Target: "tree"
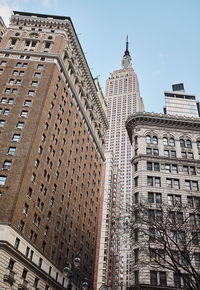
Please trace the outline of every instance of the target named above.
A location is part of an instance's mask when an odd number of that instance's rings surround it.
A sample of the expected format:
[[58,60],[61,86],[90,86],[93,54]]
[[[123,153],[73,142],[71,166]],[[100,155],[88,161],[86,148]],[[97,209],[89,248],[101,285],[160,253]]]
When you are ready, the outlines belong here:
[[[131,228],[134,239],[138,239],[139,236],[142,237],[140,244],[140,252],[144,252],[148,259],[142,263],[145,263],[156,269],[167,269],[173,271],[175,286],[180,287],[181,277],[184,283],[184,287],[192,290],[196,290],[200,289],[200,249],[199,245],[200,239],[200,208],[192,209],[184,207],[180,204],[176,204],[173,206],[162,204],[149,206],[149,204],[140,202],[134,206],[134,214],[133,212],[134,219]],[[138,235],[138,228],[140,233]]]

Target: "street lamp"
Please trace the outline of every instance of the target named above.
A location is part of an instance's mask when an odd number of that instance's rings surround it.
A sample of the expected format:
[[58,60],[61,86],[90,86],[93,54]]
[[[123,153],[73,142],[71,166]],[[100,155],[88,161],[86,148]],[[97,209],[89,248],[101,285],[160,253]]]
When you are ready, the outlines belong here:
[[84,278],[84,280],[82,284],[82,289],[84,290],[88,290],[90,287],[90,281],[86,278]]
[[110,287],[108,285],[102,284],[99,289],[100,290],[108,290]]
[[72,288],[72,280],[74,269],[78,269],[80,266],[81,260],[79,256],[79,254],[74,257],[76,258],[74,258],[72,263],[68,262],[66,262],[66,264],[63,270],[64,275],[69,279],[66,290],[71,290]]

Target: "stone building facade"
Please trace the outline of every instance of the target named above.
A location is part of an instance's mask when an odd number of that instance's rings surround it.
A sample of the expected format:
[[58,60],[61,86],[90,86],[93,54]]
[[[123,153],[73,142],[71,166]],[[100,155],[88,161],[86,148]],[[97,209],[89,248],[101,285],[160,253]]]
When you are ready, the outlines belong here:
[[[132,115],[127,119],[126,126],[128,134],[132,144],[133,154],[132,164],[133,168],[134,189],[133,194],[133,204],[136,210],[143,201],[147,210],[156,216],[162,206],[166,206],[168,209],[173,211],[175,215],[188,220],[190,229],[187,235],[191,236],[192,265],[198,272],[200,265],[199,261],[200,257],[199,253],[200,251],[198,236],[199,228],[200,176],[200,119],[178,116],[149,113],[137,113]],[[136,211],[132,212],[133,219],[132,224],[133,228],[132,249],[132,253],[133,257],[131,270],[132,276],[132,284],[131,289],[181,289],[189,288],[185,281],[175,273],[167,269],[164,265],[156,270],[151,261],[144,251],[144,236],[141,231],[143,224],[136,214]],[[193,236],[194,234],[195,240],[193,241]]]
[[0,91],[0,142],[1,146],[0,159],[0,232],[0,249],[1,253],[0,268],[0,288],[9,289],[62,289],[67,286],[67,280],[63,275],[63,269],[67,261],[72,262],[75,255],[79,253],[81,260],[80,270],[73,274],[73,280],[77,288],[86,276],[93,284],[94,267],[97,233],[97,227],[100,199],[100,189],[102,165],[105,159],[104,154],[105,132],[107,128],[106,104],[97,80],[94,82],[71,20],[69,17],[38,14],[14,11],[10,25],[4,33],[0,42],[0,72],[1,76]]

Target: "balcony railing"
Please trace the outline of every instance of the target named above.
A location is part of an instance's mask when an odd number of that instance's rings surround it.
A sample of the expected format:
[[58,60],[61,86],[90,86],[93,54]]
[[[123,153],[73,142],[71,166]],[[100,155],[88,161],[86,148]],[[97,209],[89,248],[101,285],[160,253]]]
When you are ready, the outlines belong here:
[[28,290],[29,289],[28,286],[28,281],[27,281],[24,279],[22,279],[20,284],[18,285],[18,289],[21,290]]
[[15,282],[14,275],[15,277],[15,272],[9,269],[7,269],[7,273],[5,274],[3,278],[4,282],[6,282],[10,284],[11,285]]

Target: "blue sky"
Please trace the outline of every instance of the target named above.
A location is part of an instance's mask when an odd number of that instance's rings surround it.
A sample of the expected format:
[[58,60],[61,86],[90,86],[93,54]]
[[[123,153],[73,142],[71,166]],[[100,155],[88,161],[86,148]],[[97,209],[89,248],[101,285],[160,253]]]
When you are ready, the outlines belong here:
[[0,0],[0,14],[8,24],[8,17],[13,9],[31,12],[70,16],[72,20],[94,77],[98,76],[103,90],[105,87],[105,81],[111,72],[121,67],[121,60],[124,52],[126,35],[128,34],[129,38],[129,46],[134,69],[138,76],[141,94],[144,100],[145,110],[152,112],[162,112],[164,103],[163,91],[167,90],[171,90],[171,83],[184,82],[186,92],[195,94],[199,100],[200,92],[200,38],[199,34],[200,28],[200,0],[11,0]]

